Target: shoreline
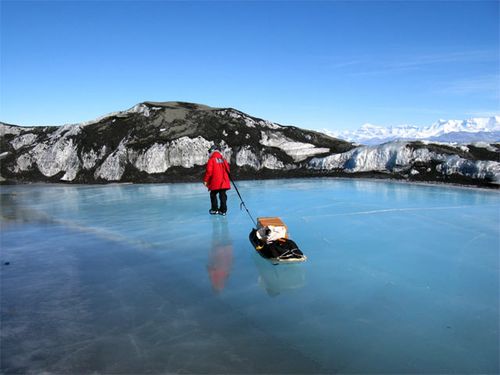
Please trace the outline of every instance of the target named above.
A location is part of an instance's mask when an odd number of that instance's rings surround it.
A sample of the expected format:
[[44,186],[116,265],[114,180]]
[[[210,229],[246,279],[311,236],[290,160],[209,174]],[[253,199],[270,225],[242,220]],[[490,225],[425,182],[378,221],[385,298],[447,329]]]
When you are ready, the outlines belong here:
[[[450,188],[493,192],[499,195],[500,191],[500,186],[481,186],[470,184],[462,184],[451,182],[429,181],[411,181],[402,179],[387,177],[377,177],[355,176],[351,177],[341,176],[289,176],[291,177],[249,178],[240,178],[235,181],[264,181],[297,180],[305,180],[322,179],[346,181],[385,182],[404,185],[409,185],[435,187]],[[32,182],[18,181],[2,181],[0,184],[0,189],[5,186],[38,186],[61,187],[67,187],[71,186],[78,187],[95,187],[114,186],[137,185],[156,185],[173,184],[177,185],[184,184],[202,184],[201,178],[199,182],[189,179],[184,181],[180,180],[170,181],[147,181],[133,182],[129,181],[119,182],[95,183],[82,183],[52,182],[36,181]]]

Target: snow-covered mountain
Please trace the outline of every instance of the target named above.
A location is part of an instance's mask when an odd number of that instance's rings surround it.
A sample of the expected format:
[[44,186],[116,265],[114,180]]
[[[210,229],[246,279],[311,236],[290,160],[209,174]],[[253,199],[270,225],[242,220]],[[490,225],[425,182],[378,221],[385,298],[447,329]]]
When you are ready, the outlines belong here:
[[[143,102],[126,111],[116,112],[93,121],[79,124],[47,127],[24,127],[0,123],[0,183],[43,182],[86,183],[201,181],[211,145],[218,143],[230,164],[232,177],[249,179],[314,176],[329,176],[394,178],[412,181],[434,181],[497,187],[500,183],[500,144],[477,143],[466,145],[446,145],[427,142],[398,141],[376,146],[359,146],[321,133],[290,126],[285,126],[254,117],[232,108],[214,108],[198,104],[179,102]],[[489,123],[485,123],[483,129],[489,128]]]
[[365,124],[357,130],[353,131],[341,131],[335,132],[326,131],[326,133],[334,137],[361,144],[368,145],[375,145],[397,140],[426,140],[442,142],[467,143],[480,141],[493,142],[500,142],[500,116],[493,116],[484,118],[473,118],[466,120],[440,120],[428,127],[418,127],[409,125],[405,125],[393,127],[386,127],[369,124]]

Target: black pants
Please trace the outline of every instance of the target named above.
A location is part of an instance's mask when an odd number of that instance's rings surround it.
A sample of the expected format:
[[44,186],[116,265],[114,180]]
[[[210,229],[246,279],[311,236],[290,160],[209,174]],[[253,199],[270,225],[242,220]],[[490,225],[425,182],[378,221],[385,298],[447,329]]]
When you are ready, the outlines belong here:
[[[214,190],[210,191],[211,206],[211,210],[223,212],[225,213],[227,211],[227,207],[226,203],[227,201],[227,197],[226,193],[227,189],[223,189],[219,190]],[[217,194],[219,194],[220,206],[218,204],[217,198]]]

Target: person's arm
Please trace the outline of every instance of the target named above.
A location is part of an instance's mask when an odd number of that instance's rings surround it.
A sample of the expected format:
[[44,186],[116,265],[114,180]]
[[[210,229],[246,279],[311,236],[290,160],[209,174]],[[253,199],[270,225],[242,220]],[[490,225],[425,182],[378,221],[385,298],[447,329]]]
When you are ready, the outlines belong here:
[[211,178],[213,171],[213,160],[211,157],[207,163],[206,170],[203,180],[204,185],[207,186]]

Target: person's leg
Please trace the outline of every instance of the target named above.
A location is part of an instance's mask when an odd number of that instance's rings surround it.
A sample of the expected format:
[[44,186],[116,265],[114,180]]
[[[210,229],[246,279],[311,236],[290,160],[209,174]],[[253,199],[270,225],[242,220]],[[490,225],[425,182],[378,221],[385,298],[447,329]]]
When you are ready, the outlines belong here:
[[226,190],[219,190],[220,208],[219,212],[226,213],[227,209],[227,203],[226,205],[227,199],[227,197]]
[[217,211],[218,211],[217,193],[219,191],[214,190],[212,191],[210,191],[210,195],[211,205],[210,213]]

